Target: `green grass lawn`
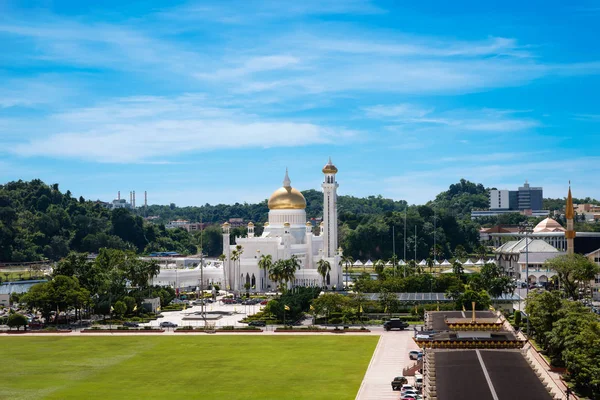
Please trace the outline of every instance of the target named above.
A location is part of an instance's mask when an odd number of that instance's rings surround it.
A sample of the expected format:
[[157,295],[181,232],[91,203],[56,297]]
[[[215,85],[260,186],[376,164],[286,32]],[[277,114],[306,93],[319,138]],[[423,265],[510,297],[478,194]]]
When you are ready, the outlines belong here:
[[0,337],[0,359],[4,360],[0,390],[0,399],[156,399],[175,398],[198,399],[354,399],[378,340],[378,336],[233,336],[202,336],[76,337]]

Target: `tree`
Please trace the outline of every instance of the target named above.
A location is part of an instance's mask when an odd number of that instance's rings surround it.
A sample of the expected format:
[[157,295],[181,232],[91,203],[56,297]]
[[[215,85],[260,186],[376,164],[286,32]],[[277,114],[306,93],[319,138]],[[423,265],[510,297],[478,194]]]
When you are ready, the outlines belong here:
[[383,272],[385,268],[385,261],[381,260],[377,260],[374,265],[374,269],[380,279],[384,278],[383,277]]
[[600,267],[584,256],[577,254],[567,254],[550,259],[546,261],[545,266],[555,271],[558,276],[560,285],[568,298],[579,299],[579,284],[587,285],[600,271]]
[[354,261],[352,257],[343,254],[339,262],[340,266],[344,266],[345,270],[346,278],[346,282],[345,287],[346,285],[346,291],[348,288],[348,284],[349,268],[352,264]]
[[323,287],[327,286],[326,285],[326,278],[329,273],[331,270],[331,265],[328,261],[324,259],[320,259],[317,263],[317,271],[322,277],[323,283]]
[[491,304],[491,299],[488,293],[484,289],[478,292],[471,289],[472,288],[467,288],[464,293],[461,294],[456,301],[456,306],[458,310],[464,308],[468,310],[472,308],[472,302],[475,302],[475,306],[477,310],[484,310],[488,309]]
[[117,317],[118,318],[122,318],[125,314],[127,311],[127,305],[122,301],[118,301],[114,303],[113,307],[114,313]]
[[530,292],[526,302],[526,311],[534,338],[543,348],[547,348],[549,339],[545,333],[552,331],[553,325],[559,318],[559,311],[562,307],[562,301],[559,293],[555,291],[545,291],[540,293],[536,292]]
[[452,266],[453,273],[459,278],[461,278],[464,272],[464,269],[462,263],[457,259],[453,261]]
[[476,254],[478,258],[484,260],[484,262],[486,258],[488,253],[488,249],[483,245],[479,245],[476,250]]
[[17,313],[14,313],[9,315],[8,319],[7,324],[11,329],[14,327],[16,327],[18,331],[22,325],[25,331],[26,328],[28,323],[28,321],[27,317],[21,314]]
[[269,270],[271,270],[273,263],[272,259],[272,255],[268,254],[262,254],[260,258],[258,264],[259,269],[263,271],[263,276],[267,277],[266,276]]
[[379,302],[381,306],[385,313],[391,313],[392,311],[392,305],[394,305],[397,300],[397,296],[393,293],[389,292],[386,288],[382,288],[379,294]]
[[30,307],[39,309],[48,323],[52,311],[56,311],[55,323],[61,311],[66,311],[70,308],[74,309],[77,315],[79,310],[90,302],[90,293],[86,288],[81,288],[77,279],[71,277],[59,275],[54,277],[51,281],[34,285],[30,288],[29,292],[23,296],[22,301]]
[[463,245],[457,245],[454,251],[454,255],[456,259],[465,259],[467,256],[468,255]]
[[290,259],[284,260],[283,265],[282,275],[281,277],[285,283],[286,288],[289,288],[289,282],[293,282],[295,278],[296,271],[301,267],[300,261],[296,255],[292,253]]

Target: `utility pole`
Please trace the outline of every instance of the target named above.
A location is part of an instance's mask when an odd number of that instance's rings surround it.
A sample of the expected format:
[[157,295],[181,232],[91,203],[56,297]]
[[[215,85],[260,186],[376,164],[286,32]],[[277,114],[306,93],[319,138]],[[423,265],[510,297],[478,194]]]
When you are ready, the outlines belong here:
[[436,243],[437,245],[436,238],[437,221],[437,217],[436,210],[434,207],[434,246],[433,250],[434,256],[434,265],[437,266],[437,252]]
[[393,250],[394,260],[395,258],[396,253],[395,250],[395,227],[394,225],[392,226],[393,232],[392,236],[393,242]]
[[405,264],[404,265],[404,279],[406,276],[406,264],[407,260],[406,255],[406,247],[407,243],[406,239],[407,233],[407,208],[405,208],[404,225],[404,237],[403,235],[404,243],[404,256],[403,260]]

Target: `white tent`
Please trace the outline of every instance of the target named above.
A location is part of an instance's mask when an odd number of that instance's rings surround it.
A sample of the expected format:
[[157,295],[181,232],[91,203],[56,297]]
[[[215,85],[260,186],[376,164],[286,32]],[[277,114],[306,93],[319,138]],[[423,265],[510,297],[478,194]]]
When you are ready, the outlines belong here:
[[451,264],[447,259],[443,259],[445,260],[439,265],[441,266],[445,266],[443,267],[450,266],[451,266]]
[[427,264],[426,260],[424,259],[423,259],[417,264],[420,266],[426,266]]
[[436,266],[440,266],[441,264],[438,260],[434,260],[434,265]]
[[359,260],[357,259],[353,265],[355,267],[362,267],[363,265],[363,263]]
[[469,259],[466,259],[468,260],[464,262],[463,265],[464,266],[472,266],[476,265]]
[[492,264],[496,264],[496,260],[492,258],[491,258],[489,259],[488,259],[486,263]]
[[391,261],[389,261],[384,265],[387,266],[392,266],[392,265]]
[[407,264],[406,263],[405,261],[401,259],[398,263],[398,265],[402,266]]
[[482,266],[486,263],[485,262],[484,260],[480,258],[475,264],[477,266]]
[[365,266],[373,266],[373,262],[369,259],[364,265]]

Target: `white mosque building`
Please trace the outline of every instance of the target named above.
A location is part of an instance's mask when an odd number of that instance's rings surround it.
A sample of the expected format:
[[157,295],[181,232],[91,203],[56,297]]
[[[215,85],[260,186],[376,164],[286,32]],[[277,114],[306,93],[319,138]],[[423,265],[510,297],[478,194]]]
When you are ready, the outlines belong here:
[[[231,244],[230,226],[227,222],[222,225],[223,233],[223,253],[226,258],[223,264],[224,281],[227,288],[238,291],[248,284],[256,291],[264,291],[275,290],[276,284],[268,279],[268,273],[259,268],[259,261],[262,255],[271,255],[273,263],[282,259],[288,259],[295,255],[300,262],[300,269],[296,271],[293,286],[322,286],[323,278],[317,271],[317,264],[321,258],[329,262],[331,269],[325,280],[326,286],[341,288],[343,283],[340,261],[342,251],[338,247],[337,188],[336,174],[338,170],[332,163],[330,159],[323,169],[324,179],[322,186],[324,196],[323,209],[323,221],[318,235],[313,234],[313,225],[306,219],[306,200],[300,191],[292,187],[287,170],[282,187],[273,192],[268,201],[269,213],[261,236],[255,236],[253,223],[249,221],[247,237],[235,237],[235,244]],[[241,254],[237,260],[231,256],[241,245]]]

